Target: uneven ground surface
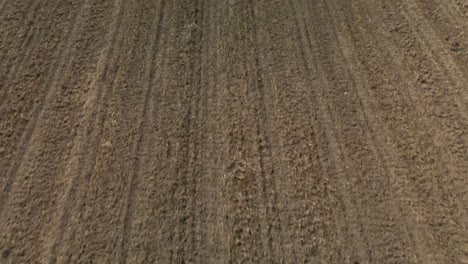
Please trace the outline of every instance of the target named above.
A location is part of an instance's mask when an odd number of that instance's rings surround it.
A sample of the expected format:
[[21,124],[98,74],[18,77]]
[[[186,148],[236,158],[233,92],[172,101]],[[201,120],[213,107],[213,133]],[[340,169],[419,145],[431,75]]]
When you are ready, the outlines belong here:
[[102,0],[98,1],[0,0],[0,263],[416,263],[468,263],[468,3],[464,0],[176,0]]

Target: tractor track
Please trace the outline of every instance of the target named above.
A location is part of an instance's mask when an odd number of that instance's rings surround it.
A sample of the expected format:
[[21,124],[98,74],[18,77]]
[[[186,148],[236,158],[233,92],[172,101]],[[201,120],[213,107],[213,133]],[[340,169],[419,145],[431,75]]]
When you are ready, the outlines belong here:
[[468,263],[468,2],[461,0],[357,1],[343,0],[226,0],[128,1],[116,0],[88,1],[0,0],[0,263],[428,263]]

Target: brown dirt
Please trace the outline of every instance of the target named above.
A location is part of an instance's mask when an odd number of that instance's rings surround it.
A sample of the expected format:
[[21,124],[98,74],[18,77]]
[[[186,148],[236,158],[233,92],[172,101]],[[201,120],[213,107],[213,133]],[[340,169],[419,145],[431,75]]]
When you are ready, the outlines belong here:
[[397,0],[393,1],[337,0],[196,0],[86,1],[0,0],[0,263],[355,263],[468,263],[468,3],[464,0]]

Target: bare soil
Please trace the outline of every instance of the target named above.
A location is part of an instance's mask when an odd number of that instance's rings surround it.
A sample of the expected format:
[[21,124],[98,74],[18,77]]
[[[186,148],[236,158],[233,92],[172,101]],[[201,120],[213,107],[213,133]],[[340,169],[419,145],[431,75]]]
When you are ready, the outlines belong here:
[[468,264],[468,2],[464,0],[223,0],[113,0],[87,1],[0,0],[0,263],[454,263]]

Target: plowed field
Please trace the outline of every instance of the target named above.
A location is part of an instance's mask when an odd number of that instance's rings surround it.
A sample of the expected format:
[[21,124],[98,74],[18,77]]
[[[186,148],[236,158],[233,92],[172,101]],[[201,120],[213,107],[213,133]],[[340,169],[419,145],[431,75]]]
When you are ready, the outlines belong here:
[[101,0],[0,0],[0,263],[460,263],[468,264],[468,1],[458,0]]

